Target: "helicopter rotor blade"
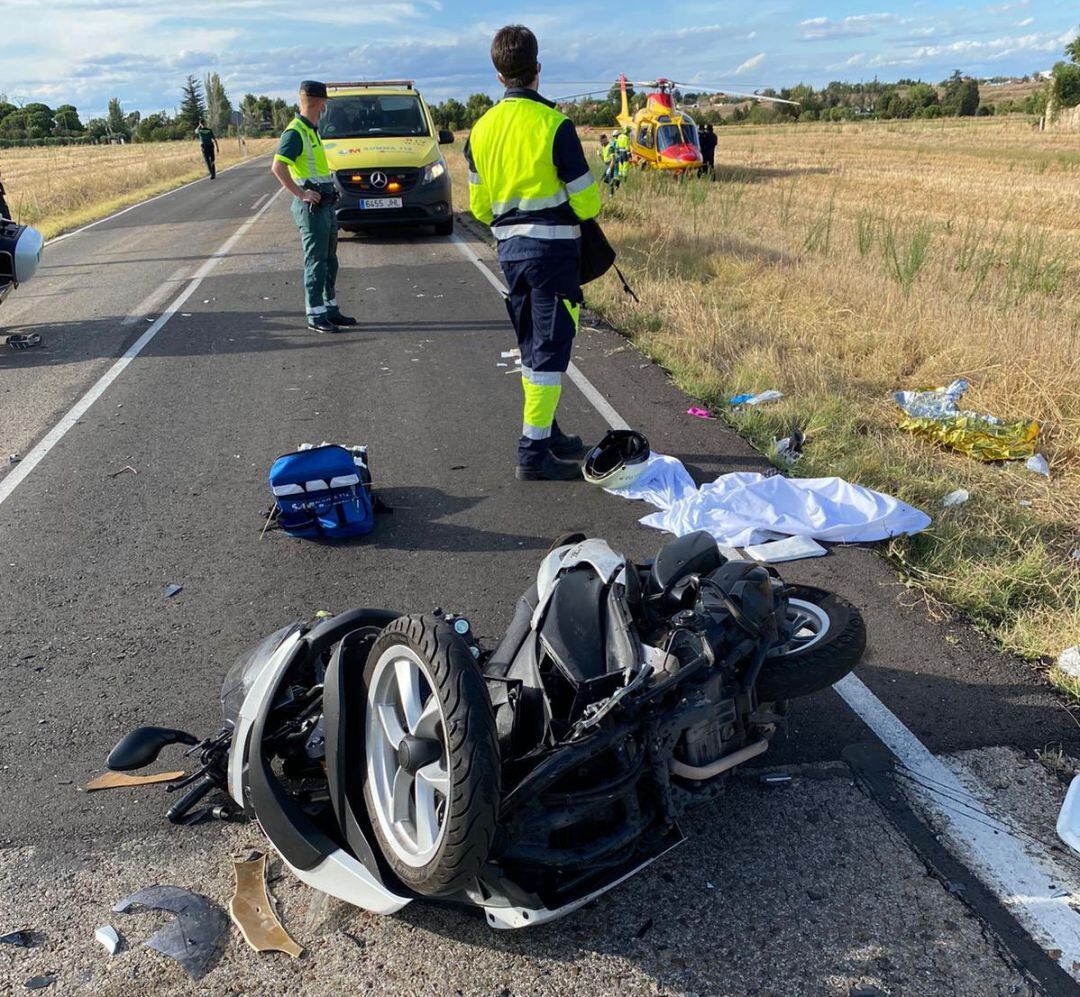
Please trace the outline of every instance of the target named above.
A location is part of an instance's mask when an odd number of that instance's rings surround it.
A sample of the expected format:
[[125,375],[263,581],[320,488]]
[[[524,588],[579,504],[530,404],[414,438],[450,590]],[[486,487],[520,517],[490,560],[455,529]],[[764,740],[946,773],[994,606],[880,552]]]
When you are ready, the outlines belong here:
[[801,106],[799,102],[777,97],[768,96],[756,92],[730,88],[695,84],[675,84],[681,88],[697,90],[698,92],[705,91],[710,91],[723,96],[740,97],[744,99],[757,100],[767,102],[785,104],[797,107]]

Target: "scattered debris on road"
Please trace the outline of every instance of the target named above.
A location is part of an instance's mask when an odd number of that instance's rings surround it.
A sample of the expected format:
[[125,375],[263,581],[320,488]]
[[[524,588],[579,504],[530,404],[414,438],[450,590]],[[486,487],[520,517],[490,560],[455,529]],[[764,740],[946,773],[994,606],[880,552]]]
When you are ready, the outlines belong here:
[[686,414],[690,416],[706,420],[714,418],[707,409],[697,405],[688,407]]
[[229,905],[229,913],[248,945],[257,952],[279,951],[297,959],[304,951],[288,934],[276,916],[266,889],[265,872],[266,855],[259,854],[257,858],[233,863],[236,880],[235,891]]
[[112,909],[117,913],[128,913],[136,906],[173,913],[177,916],[142,944],[178,962],[193,980],[200,980],[213,965],[228,925],[228,919],[223,911],[207,898],[179,887],[167,885],[155,885],[141,890],[119,901]]
[[47,988],[56,982],[56,976],[54,972],[50,972],[45,974],[28,979],[24,984],[24,988],[30,990],[38,990]]
[[183,777],[186,773],[182,770],[144,775],[138,775],[125,772],[107,772],[92,779],[84,787],[86,792],[91,792],[115,788],[126,788],[158,783],[174,781]]
[[164,592],[165,598],[171,598],[177,595],[183,590],[183,586],[175,583],[170,583],[165,586]]
[[12,452],[14,453],[9,454],[8,461],[12,464],[18,463],[21,459],[21,456],[16,452]]
[[792,782],[792,774],[785,772],[768,772],[762,774],[759,778],[759,783],[766,786],[786,785]]
[[960,488],[951,492],[942,499],[942,508],[948,508],[960,505],[966,503],[970,497],[969,493],[966,489]]
[[0,944],[11,945],[15,947],[28,948],[32,948],[41,944],[45,939],[44,933],[28,929],[20,929],[0,936]]
[[961,377],[945,387],[894,392],[892,397],[905,414],[898,428],[932,439],[945,446],[979,460],[992,461],[1023,459],[1032,456],[1040,426],[1035,420],[1019,420],[1007,423],[992,415],[961,410],[958,403],[970,383]]
[[124,473],[129,472],[137,475],[138,471],[133,465],[126,465],[115,472],[110,472],[108,476],[114,478]]
[[106,924],[96,928],[94,936],[96,941],[105,947],[110,956],[115,956],[120,949],[122,944],[121,937],[115,928],[110,925]]
[[6,337],[6,341],[9,348],[19,351],[41,346],[42,339],[39,334],[33,333],[27,335],[13,334]]
[[645,920],[635,933],[635,937],[638,939],[642,939],[654,926],[654,919],[651,917]]
[[1059,837],[1074,852],[1080,855],[1080,775],[1073,778],[1067,791],[1059,813],[1056,825],[1056,830]]
[[793,536],[788,538],[745,547],[746,555],[761,563],[780,563],[805,558],[826,556],[827,550],[810,537],[800,536]]

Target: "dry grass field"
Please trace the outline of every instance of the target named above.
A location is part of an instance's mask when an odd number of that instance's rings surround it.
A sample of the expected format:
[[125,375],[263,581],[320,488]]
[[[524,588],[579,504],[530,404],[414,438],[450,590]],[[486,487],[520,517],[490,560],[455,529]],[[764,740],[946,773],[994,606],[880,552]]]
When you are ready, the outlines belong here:
[[[206,174],[198,142],[193,141],[116,145],[0,149],[0,165],[10,207],[19,222],[35,226],[48,238]],[[243,156],[235,139],[222,140],[218,164],[220,170],[244,158],[270,151],[277,142],[273,139],[249,139]]]
[[[802,476],[836,475],[901,496],[933,515],[928,533],[889,545],[889,555],[932,609],[938,599],[958,607],[1010,649],[1047,664],[1080,634],[1080,471],[1080,149],[1078,136],[1040,134],[1018,117],[1010,118],[720,128],[715,183],[637,173],[604,207],[602,222],[642,303],[634,304],[610,277],[588,287],[587,303],[670,371],[678,382],[766,451],[795,424],[806,431],[805,454],[792,472]],[[1024,469],[1023,462],[988,465],[901,433],[891,390],[943,385],[962,375],[972,382],[963,406],[1007,418],[1031,417],[1043,424],[1039,448],[1051,464],[1050,480]],[[730,410],[723,401],[737,392],[783,390],[783,402],[748,412]],[[967,503],[943,510],[941,498],[958,487],[971,492]],[[459,202],[468,197],[460,162],[455,162]],[[587,152],[595,154],[595,138],[585,135]]]

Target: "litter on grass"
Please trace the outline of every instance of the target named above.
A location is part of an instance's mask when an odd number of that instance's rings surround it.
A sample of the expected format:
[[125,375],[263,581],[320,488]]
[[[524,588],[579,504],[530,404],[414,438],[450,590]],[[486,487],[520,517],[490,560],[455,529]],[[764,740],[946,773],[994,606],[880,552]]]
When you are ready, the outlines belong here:
[[712,419],[713,417],[707,409],[697,406],[691,406],[688,409],[686,414],[697,418],[706,419]]
[[729,399],[729,404],[734,407],[745,405],[753,406],[780,399],[784,397],[782,392],[774,389],[769,389],[760,393],[746,393],[735,395]]
[[1049,478],[1050,476],[1050,469],[1046,458],[1041,454],[1035,454],[1027,460],[1025,464],[1026,469],[1033,472]]
[[805,439],[804,433],[794,425],[788,436],[776,441],[775,446],[777,458],[787,466],[791,466],[801,458]]
[[1005,422],[995,416],[959,409],[959,401],[969,386],[967,379],[959,378],[946,387],[913,391],[895,391],[892,397],[905,414],[899,424],[899,428],[927,437],[976,459],[987,461],[1024,459],[1033,455],[1039,431],[1039,424],[1031,419]]
[[969,492],[965,489],[961,488],[951,492],[942,499],[942,508],[947,508],[963,504],[970,498]]
[[1056,660],[1056,667],[1066,675],[1075,678],[1080,678],[1080,644],[1063,651]]

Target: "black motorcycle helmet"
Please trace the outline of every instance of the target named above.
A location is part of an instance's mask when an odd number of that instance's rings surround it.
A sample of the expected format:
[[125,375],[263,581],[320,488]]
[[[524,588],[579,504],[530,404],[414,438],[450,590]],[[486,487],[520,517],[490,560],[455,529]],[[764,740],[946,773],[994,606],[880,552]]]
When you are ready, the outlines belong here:
[[650,450],[647,438],[641,433],[634,430],[609,430],[603,439],[587,453],[583,467],[583,475],[586,481],[604,488],[620,489],[628,487],[639,478],[647,466]]

